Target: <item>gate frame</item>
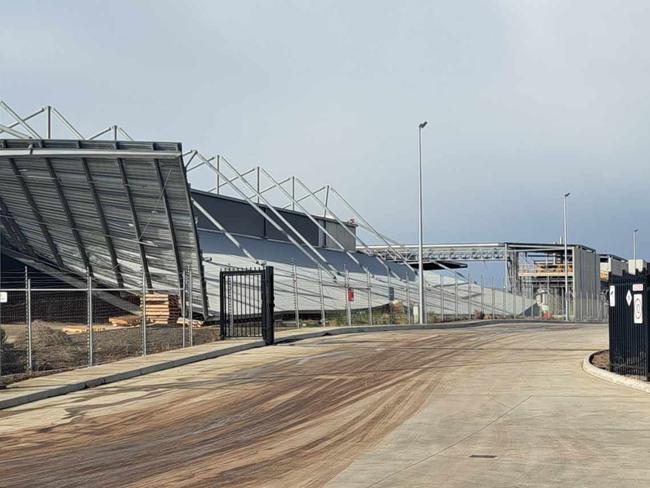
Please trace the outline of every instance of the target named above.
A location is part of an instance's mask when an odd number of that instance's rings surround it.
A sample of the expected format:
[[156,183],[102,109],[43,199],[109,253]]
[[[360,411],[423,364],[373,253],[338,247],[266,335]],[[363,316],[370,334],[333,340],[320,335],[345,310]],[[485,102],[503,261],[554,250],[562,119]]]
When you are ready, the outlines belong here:
[[229,268],[220,271],[220,335],[222,340],[228,338],[237,336],[230,336],[226,333],[227,329],[226,321],[228,316],[234,316],[234,313],[227,314],[226,293],[226,277],[260,276],[260,282],[259,290],[253,293],[258,293],[261,301],[261,306],[260,333],[266,345],[273,345],[275,341],[274,326],[274,270],[272,266],[265,266],[261,268]]

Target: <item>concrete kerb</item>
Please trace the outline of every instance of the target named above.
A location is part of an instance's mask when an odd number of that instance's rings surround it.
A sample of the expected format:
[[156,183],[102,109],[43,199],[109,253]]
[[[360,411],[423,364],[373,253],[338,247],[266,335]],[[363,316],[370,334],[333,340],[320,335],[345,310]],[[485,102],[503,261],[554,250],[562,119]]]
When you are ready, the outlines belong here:
[[[69,393],[125,380],[205,360],[212,359],[265,346],[264,341],[258,340],[183,357],[178,359],[162,360],[144,367],[140,366],[128,370],[50,387],[41,387],[40,391],[24,391],[10,398],[0,399],[0,410],[9,408]],[[387,325],[339,327],[276,337],[276,344],[279,344],[326,336],[370,332],[378,332],[420,330],[453,329],[509,323],[548,323],[548,321],[508,320],[479,320],[456,323],[447,323],[420,325]]]
[[637,379],[617,374],[597,367],[592,364],[592,358],[602,350],[587,354],[583,360],[582,368],[587,374],[608,382],[624,386],[649,393],[650,393],[650,383],[645,382]]

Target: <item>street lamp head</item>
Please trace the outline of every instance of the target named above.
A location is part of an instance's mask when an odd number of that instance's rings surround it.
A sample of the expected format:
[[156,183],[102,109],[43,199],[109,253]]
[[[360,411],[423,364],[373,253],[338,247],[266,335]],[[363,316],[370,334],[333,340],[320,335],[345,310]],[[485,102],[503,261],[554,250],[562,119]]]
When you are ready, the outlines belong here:
[[428,123],[427,121],[423,121],[423,122],[419,124],[419,129],[423,129]]
[[570,196],[570,192],[568,192],[564,194],[564,196],[565,198]]

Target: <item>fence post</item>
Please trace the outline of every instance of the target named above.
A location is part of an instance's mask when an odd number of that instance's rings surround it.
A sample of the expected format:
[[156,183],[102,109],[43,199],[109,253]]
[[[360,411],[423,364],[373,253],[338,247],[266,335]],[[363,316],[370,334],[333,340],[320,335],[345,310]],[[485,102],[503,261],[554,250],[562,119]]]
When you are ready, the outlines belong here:
[[406,287],[407,305],[408,325],[412,324],[413,319],[412,312],[413,312],[412,307],[410,291],[410,285],[409,276],[407,272],[406,277]]
[[319,279],[320,305],[321,319],[321,324],[323,327],[326,323],[325,307],[324,298],[324,287],[323,280],[322,269],[319,265],[318,269]]
[[94,343],[93,330],[93,310],[92,281],[92,277],[87,269],[87,316],[88,338],[88,366],[93,366],[94,361],[93,358]]
[[458,274],[454,272],[455,280],[455,285],[454,283],[455,288],[454,297],[455,295],[454,314],[454,320],[458,322],[458,303],[459,299],[458,292]]
[[484,306],[483,293],[485,289],[483,279],[483,275],[481,275],[481,314],[483,317],[481,318],[485,318],[485,311]]
[[293,286],[294,304],[294,308],[295,324],[296,328],[300,328],[300,320],[299,303],[298,292],[297,277],[297,273],[296,266],[294,261],[292,261],[292,278]]
[[189,295],[189,320],[188,324],[189,330],[188,328],[189,336],[189,346],[192,347],[193,345],[193,271],[190,266],[188,279]]
[[445,305],[444,284],[444,276],[440,274],[440,281],[441,301],[441,322],[445,322]]
[[368,307],[368,317],[369,323],[372,327],[373,323],[372,304],[372,298],[371,281],[370,274],[367,270],[366,275],[367,273],[367,285]]
[[584,293],[580,293],[579,295],[578,293],[579,310],[580,316],[580,320],[584,320]]
[[506,289],[505,278],[504,280],[504,284],[502,296],[502,305],[503,317],[505,320],[508,316],[507,305],[507,300]]
[[387,284],[388,288],[387,291],[388,295],[389,317],[389,322],[390,324],[394,324],[395,320],[394,322],[393,306],[391,298],[391,288],[392,286],[391,281],[391,277],[390,272],[388,272],[387,277]]
[[28,338],[28,351],[27,366],[28,372],[32,372],[33,368],[32,329],[31,306],[31,280],[28,276],[28,272],[27,267],[25,267],[26,295],[26,315]]
[[345,298],[346,308],[347,322],[348,326],[352,325],[351,303],[349,297],[350,284],[349,275],[347,268],[345,268]]
[[467,282],[467,287],[468,291],[467,296],[467,304],[468,320],[472,319],[471,318],[471,274],[468,273]]
[[495,293],[494,282],[494,278],[492,275],[491,280],[491,314],[490,314],[492,319],[495,319]]
[[186,293],[187,289],[186,282],[186,270],[184,269],[182,273],[182,283],[180,292],[181,298],[181,306],[182,328],[182,347],[185,348],[186,346],[186,324],[187,320],[186,315]]
[[142,276],[142,296],[141,301],[142,307],[142,321],[141,325],[142,331],[142,355],[145,356],[147,355],[147,337],[146,324],[147,320],[146,309],[146,303],[147,285],[146,276],[143,269]]

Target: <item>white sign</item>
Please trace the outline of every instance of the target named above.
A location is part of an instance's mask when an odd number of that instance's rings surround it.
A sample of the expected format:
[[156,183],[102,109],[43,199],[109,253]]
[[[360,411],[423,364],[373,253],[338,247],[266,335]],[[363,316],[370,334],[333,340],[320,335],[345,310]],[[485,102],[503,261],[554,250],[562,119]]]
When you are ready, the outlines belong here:
[[615,307],[615,286],[611,285],[609,288],[609,306],[611,307]]
[[626,299],[628,306],[630,306],[632,301],[632,295],[629,289],[626,295]]
[[643,324],[643,294],[634,294],[634,324]]
[[643,284],[641,283],[635,283],[637,284],[633,284],[633,291],[643,291]]
[[0,292],[0,303],[7,303],[8,299],[8,295],[7,292]]

